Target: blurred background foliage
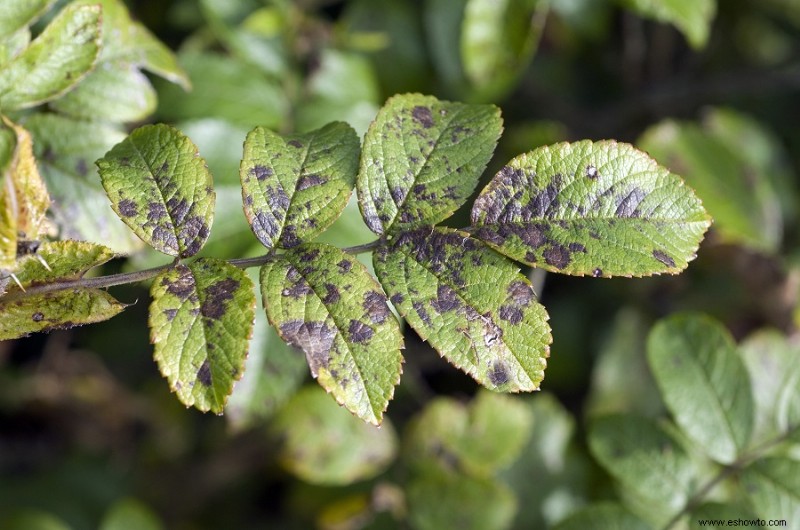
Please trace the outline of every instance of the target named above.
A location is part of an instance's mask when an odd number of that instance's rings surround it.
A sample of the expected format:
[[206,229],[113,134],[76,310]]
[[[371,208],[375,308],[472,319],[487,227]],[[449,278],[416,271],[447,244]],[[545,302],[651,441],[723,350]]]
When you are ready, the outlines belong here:
[[[143,122],[172,122],[195,141],[213,173],[218,197],[215,224],[203,254],[229,258],[262,253],[241,212],[238,166],[246,131],[260,124],[283,133],[309,131],[333,120],[346,120],[362,135],[387,96],[409,90],[457,100],[494,103],[502,107],[506,130],[487,176],[516,154],[562,140],[611,138],[636,144],[686,180],[700,195],[716,223],[687,272],[677,277],[601,280],[534,274],[541,297],[551,315],[554,343],[541,394],[508,397],[477,391],[476,383],[444,362],[411,331],[406,332],[404,376],[380,431],[361,424],[315,387],[302,355],[281,344],[259,310],[246,376],[236,386],[223,418],[183,409],[158,373],[148,341],[145,286],[119,288],[120,300],[139,303],[107,323],[0,344],[0,527],[12,529],[153,529],[166,528],[481,529],[575,527],[609,518],[639,529],[635,501],[608,472],[600,449],[588,450],[589,418],[630,411],[657,421],[667,414],[645,358],[647,332],[657,319],[680,310],[699,310],[721,321],[746,352],[765,351],[796,364],[800,251],[797,226],[800,159],[800,1],[788,0],[370,0],[128,0],[131,15],[175,51],[193,89],[179,74],[155,70],[163,78],[113,66],[117,56],[105,57],[113,74],[92,82],[115,97],[98,100],[90,89],[77,90],[23,121],[39,141],[39,160],[57,204],[53,214],[63,236],[91,239],[132,255],[125,263],[106,266],[107,272],[157,265],[165,259],[145,249],[113,218],[91,167],[76,175],[76,160],[98,158],[129,129]],[[372,239],[352,201],[341,218],[319,239],[342,246],[364,243]],[[753,376],[754,394],[768,392],[770,378]],[[615,504],[585,505],[614,499],[620,487],[626,510]],[[469,224],[463,211],[447,223]]]

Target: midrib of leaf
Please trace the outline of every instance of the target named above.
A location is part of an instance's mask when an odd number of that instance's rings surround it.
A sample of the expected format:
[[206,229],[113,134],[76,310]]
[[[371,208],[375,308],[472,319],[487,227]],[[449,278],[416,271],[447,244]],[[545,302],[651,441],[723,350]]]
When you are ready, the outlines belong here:
[[[279,243],[286,227],[288,217],[296,198],[297,192],[297,184],[302,176],[303,170],[308,159],[308,155],[311,149],[313,142],[313,136],[304,152],[298,170],[298,174],[296,179],[294,179],[294,188],[290,197],[280,229],[279,235],[275,238],[276,244]],[[287,153],[289,146],[287,141],[282,137],[279,138],[287,148]],[[279,179],[276,179],[283,190],[283,185],[281,184]],[[266,199],[266,194],[262,194]]]
[[375,404],[363,377],[363,371],[347,340],[343,329],[335,316],[329,309],[323,300],[324,296],[321,296],[312,282],[308,281],[307,277],[290,261],[290,266],[296,270],[311,289],[325,311],[329,315],[341,338],[347,349],[347,352],[352,359],[356,370],[359,376],[361,382],[360,386],[364,393],[368,398],[371,411],[376,418],[380,418],[382,410],[375,410]]
[[767,474],[763,471],[757,468],[750,471],[759,476],[762,480],[764,479],[771,484],[774,488],[783,492],[787,494],[796,501],[800,503],[800,494],[785,486],[781,481],[777,481],[772,475]]
[[136,153],[143,162],[145,167],[150,174],[151,179],[157,189],[170,221],[172,231],[176,238],[176,244],[177,246],[176,251],[180,254],[182,253],[181,246],[178,236],[178,232],[170,210],[167,206],[167,200],[166,200],[159,184],[155,178],[155,173],[150,165],[144,157],[142,153],[132,138],[130,143],[131,143]]

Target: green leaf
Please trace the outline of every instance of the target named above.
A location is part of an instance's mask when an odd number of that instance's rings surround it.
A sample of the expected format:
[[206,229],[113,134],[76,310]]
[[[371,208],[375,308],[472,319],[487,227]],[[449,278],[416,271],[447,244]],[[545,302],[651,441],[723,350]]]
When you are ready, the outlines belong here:
[[536,0],[469,0],[466,5],[463,21],[460,45],[463,68],[467,77],[482,99],[494,100],[512,88],[515,82],[528,66],[536,49],[543,26],[549,2]]
[[742,485],[752,508],[762,519],[783,519],[789,521],[790,526],[794,522],[800,520],[800,464],[797,460],[781,457],[772,457],[759,460],[745,470],[741,478]]
[[590,505],[574,513],[554,527],[552,530],[653,530],[650,526],[620,505],[609,502],[603,502]]
[[0,519],[0,523],[2,523],[4,530],[72,530],[72,528],[63,521],[48,513],[36,510],[24,509]]
[[101,524],[98,530],[127,530],[131,529],[142,530],[161,530],[163,526],[156,515],[146,506],[138,500],[130,498],[125,498],[114,503],[104,516]]
[[266,314],[262,311],[256,311],[253,334],[242,380],[237,383],[226,407],[226,418],[233,429],[238,431],[262,424],[264,420],[272,416],[296,391],[308,373],[308,368],[303,356],[283,342],[267,321]]
[[100,49],[100,28],[101,8],[97,5],[80,6],[68,5],[32,43],[29,47],[0,71],[0,108],[8,110],[32,107],[58,97],[80,82],[82,78],[92,70]]
[[[57,281],[77,280],[92,268],[107,262],[115,257],[115,253],[110,249],[104,246],[88,242],[70,241],[42,242],[35,255],[28,255],[20,258],[18,268],[15,273],[18,280],[25,288]],[[9,285],[9,292],[19,291],[19,287],[15,284]],[[42,261],[47,264],[46,268]]]
[[125,135],[117,129],[101,124],[77,121],[50,113],[37,113],[28,118],[25,124],[34,137],[34,148],[37,161],[54,201],[50,210],[60,229],[60,237],[102,242],[118,253],[127,254],[141,248],[143,243],[119,218],[112,210],[96,169],[90,162],[100,157],[116,143],[124,139]]
[[430,58],[435,68],[437,76],[452,93],[466,96],[466,77],[463,69],[460,46],[462,23],[468,0],[425,0],[424,5],[424,25],[426,41],[429,47]]
[[157,104],[156,94],[147,77],[131,64],[119,62],[102,62],[79,86],[54,102],[51,106],[62,114],[81,119],[115,122],[132,122],[142,120],[154,112]]
[[321,233],[334,222],[346,205],[352,190],[358,165],[359,141],[354,130],[345,123],[336,122],[310,133],[284,138],[262,127],[257,127],[247,135],[240,172],[245,214],[255,235],[268,248],[279,247],[290,248]]
[[487,478],[478,478],[444,471],[433,468],[411,480],[407,490],[410,521],[413,528],[420,530],[500,530],[508,528],[516,512],[517,504],[514,494],[507,486],[495,480]]
[[0,4],[0,37],[4,37],[32,24],[35,20],[48,10],[55,0],[9,0]]
[[400,350],[403,345],[399,325],[386,304],[386,298],[378,284],[355,258],[330,245],[315,243],[308,243],[287,252],[262,268],[260,280],[267,315],[283,340],[305,352],[312,374],[335,399],[359,418],[378,425],[400,379],[402,360]]
[[747,149],[730,137],[728,133],[711,126],[701,127],[693,123],[666,120],[648,129],[639,139],[637,144],[661,162],[684,174],[688,184],[696,189],[715,222],[714,229],[725,242],[737,243],[762,251],[775,252],[779,246],[782,230],[779,200],[773,185],[767,177],[770,172],[763,164],[753,164]]
[[56,329],[68,329],[76,326],[104,321],[121,312],[126,306],[113,298],[104,291],[96,289],[76,289],[67,291],[61,291],[12,299],[7,295],[0,300],[0,340],[4,340],[23,337],[35,332],[48,331]]
[[686,453],[667,433],[651,420],[630,415],[611,415],[594,420],[590,426],[588,440],[590,451],[604,469],[619,482],[623,489],[647,501],[653,512],[673,514],[684,507],[690,495],[693,477],[693,466]]
[[681,179],[658,165],[647,155],[626,144],[609,141],[581,141],[542,147],[512,159],[483,190],[473,205],[472,218],[476,236],[511,258],[549,271],[582,276],[608,277],[617,275],[634,276],[679,272],[688,265],[710,223],[701,203]]
[[423,340],[428,341],[445,358],[487,388],[500,391],[535,391],[543,378],[551,340],[546,311],[538,302],[530,284],[517,267],[465,233],[445,228],[424,228],[403,233],[394,240],[379,247],[373,257],[376,273],[396,308]]
[[624,4],[643,16],[663,22],[670,23],[677,27],[685,36],[690,45],[696,49],[704,48],[708,40],[713,19],[716,13],[717,4],[716,0],[623,0]]
[[648,361],[665,403],[681,429],[713,459],[724,464],[732,463],[749,442],[753,424],[754,406],[747,370],[737,353],[733,339],[721,324],[708,317],[698,314],[679,314],[660,321],[652,330],[648,338]]
[[296,476],[310,483],[329,485],[344,485],[374,477],[386,469],[395,457],[397,444],[394,429],[389,421],[385,419],[380,428],[366,424],[336,405],[318,386],[307,386],[295,395],[278,414],[272,422],[271,431],[283,440],[279,456],[281,464]]
[[288,101],[279,82],[265,75],[258,67],[235,58],[212,53],[195,53],[180,53],[179,60],[193,82],[193,90],[189,93],[176,86],[163,83],[157,84],[159,98],[158,114],[161,119],[171,121],[210,117],[225,119],[231,123],[249,128],[258,125],[274,129],[280,128],[288,110]]
[[748,371],[753,395],[755,414],[753,432],[753,442],[764,441],[787,433],[800,427],[800,365],[797,361],[800,356],[800,346],[775,330],[763,330],[748,337],[739,347],[739,353]]
[[206,412],[222,413],[235,382],[242,377],[254,320],[255,297],[252,280],[242,270],[221,260],[201,258],[188,265],[181,264],[157,277],[151,287],[152,302],[149,314],[151,341],[155,346],[155,358],[161,371],[182,403]]
[[135,130],[96,162],[105,189],[116,213],[138,236],[155,249],[172,256],[189,257],[197,253],[208,238],[213,219],[215,196],[212,186],[212,178],[196,147],[189,138],[170,126],[161,124],[144,126]]
[[31,37],[30,31],[26,26],[14,33],[6,37],[0,39],[0,71],[11,61],[26,49],[30,43]]
[[502,120],[498,109],[491,105],[470,105],[440,101],[433,97],[416,94],[408,94],[391,97],[379,112],[365,136],[357,185],[358,195],[363,217],[371,230],[377,234],[435,224],[451,215],[472,193],[495,148],[502,129]]
[[[703,528],[720,529],[728,527],[727,520],[752,521],[757,518],[751,512],[740,505],[734,504],[724,504],[715,502],[703,504],[689,513],[690,530],[699,530]],[[717,524],[707,524],[711,522],[717,522]],[[700,524],[702,520],[704,524]]]

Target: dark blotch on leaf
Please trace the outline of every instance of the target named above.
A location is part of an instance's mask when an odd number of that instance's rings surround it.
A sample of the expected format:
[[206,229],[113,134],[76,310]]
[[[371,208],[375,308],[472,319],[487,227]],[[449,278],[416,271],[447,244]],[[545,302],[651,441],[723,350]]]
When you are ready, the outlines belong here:
[[40,312],[37,312],[32,315],[32,320],[35,322],[41,322],[44,318],[44,314]]
[[527,307],[534,296],[533,288],[528,284],[522,281],[514,281],[507,287],[507,292],[511,300],[518,306]]
[[287,142],[287,144],[298,149],[303,148],[303,143],[298,140],[294,139],[296,140],[291,140]]
[[595,277],[600,277],[604,274],[603,273],[602,269],[598,268],[595,268],[593,271],[592,276]]
[[327,294],[322,298],[323,303],[327,304],[331,304],[335,303],[340,299],[340,295],[339,291],[335,285],[329,283],[325,283],[324,285]]
[[301,191],[309,188],[315,186],[323,184],[328,180],[318,175],[307,175],[302,177],[298,181],[297,186],[297,190]]
[[[282,290],[281,295],[297,299],[312,292],[312,290],[306,281],[301,278],[298,282],[294,284],[290,287]],[[296,271],[296,269],[290,269],[290,271]]]
[[543,256],[547,264],[548,264],[560,270],[568,266],[571,261],[571,253],[567,248],[559,244],[554,243],[543,252]]
[[414,120],[425,128],[430,128],[434,125],[432,113],[430,108],[422,106],[415,106],[412,111],[412,116]]
[[523,312],[517,307],[506,305],[504,305],[499,308],[499,317],[503,320],[507,321],[513,324],[517,324],[522,321],[523,317]]
[[644,191],[639,188],[634,188],[625,196],[620,199],[615,212],[615,216],[623,218],[638,217],[639,215],[637,208],[646,195]]
[[458,299],[455,291],[447,285],[439,285],[437,289],[437,299],[432,301],[431,305],[435,310],[440,313],[457,309],[461,304]]
[[568,245],[568,249],[572,252],[586,252],[586,248],[583,244],[575,242]]
[[305,353],[313,376],[317,377],[319,368],[328,366],[330,359],[330,353],[336,334],[335,330],[330,328],[323,322],[316,321],[306,322],[299,320],[290,320],[280,325],[279,330],[281,335],[288,344],[301,349]]
[[279,234],[280,227],[274,217],[264,212],[257,212],[252,222],[253,228],[260,240],[271,240]]
[[352,342],[357,343],[363,343],[368,341],[373,335],[373,330],[366,324],[357,320],[350,320],[348,331]]
[[174,319],[177,314],[178,310],[176,309],[164,309],[163,313],[169,321],[175,320]]
[[412,302],[412,306],[415,311],[419,317],[425,325],[430,326],[431,322],[430,318],[422,303],[420,302]]
[[662,251],[657,249],[652,252],[653,257],[665,265],[669,267],[675,267],[675,263],[673,259],[668,255]]
[[387,299],[382,293],[375,291],[369,291],[364,296],[364,301],[362,305],[371,321],[375,324],[381,324],[389,317],[390,311],[386,303]]
[[138,214],[138,210],[137,206],[135,202],[129,199],[124,199],[119,202],[118,206],[118,210],[121,216],[128,217],[133,217]]
[[197,300],[195,292],[195,283],[194,278],[189,268],[183,265],[179,265],[176,269],[178,276],[173,282],[168,278],[162,278],[161,285],[167,287],[167,292],[177,297],[182,301],[189,299],[193,302]]
[[350,271],[352,267],[352,263],[348,260],[344,259],[340,261],[337,265],[341,273],[346,273]]
[[251,169],[249,173],[255,176],[259,181],[263,181],[268,177],[273,175],[273,170],[264,166],[256,165]]
[[209,361],[207,358],[202,364],[196,375],[201,384],[209,388],[212,384],[212,375]]
[[156,223],[160,220],[167,216],[167,212],[166,207],[161,203],[156,201],[148,203],[148,221],[152,223]]
[[302,262],[309,262],[314,260],[318,255],[319,254],[319,250],[315,249],[307,251],[299,256],[299,260]]
[[488,373],[489,381],[495,386],[502,386],[510,381],[510,377],[507,370],[506,366],[502,362],[498,361],[493,364],[491,369]]
[[206,290],[206,297],[201,307],[201,314],[205,317],[212,319],[220,319],[225,313],[225,302],[232,299],[235,291],[239,286],[241,282],[228,278],[211,285]]
[[595,179],[599,177],[600,175],[597,169],[597,168],[592,165],[588,165],[586,168],[585,173],[586,177],[590,179]]
[[197,253],[202,247],[209,235],[209,229],[203,218],[199,216],[192,216],[181,226],[178,236],[185,250],[181,254],[182,257],[190,257]]
[[404,300],[404,296],[399,293],[397,293],[391,296],[391,302],[396,306],[402,304]]

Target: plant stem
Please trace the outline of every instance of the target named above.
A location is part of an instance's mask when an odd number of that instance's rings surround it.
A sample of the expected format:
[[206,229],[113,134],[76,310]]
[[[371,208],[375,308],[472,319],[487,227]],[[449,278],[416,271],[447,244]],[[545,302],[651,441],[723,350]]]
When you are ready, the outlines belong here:
[[[154,278],[160,274],[177,266],[180,261],[177,257],[173,262],[156,267],[139,271],[87,278],[81,278],[74,280],[58,281],[29,287],[24,291],[16,291],[0,296],[0,301],[6,302],[41,294],[73,289],[107,288],[114,286],[136,283]],[[243,269],[264,265],[275,258],[277,254],[273,251],[264,255],[251,258],[240,258],[227,260],[227,263]],[[379,245],[382,240],[376,240],[371,242],[341,249],[346,253],[357,254],[371,251]]]

